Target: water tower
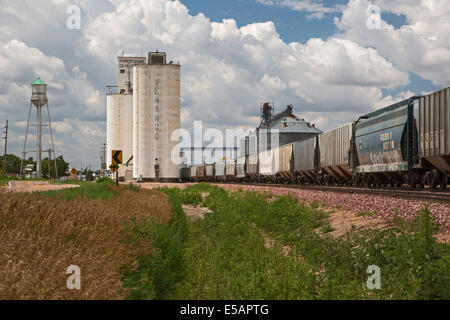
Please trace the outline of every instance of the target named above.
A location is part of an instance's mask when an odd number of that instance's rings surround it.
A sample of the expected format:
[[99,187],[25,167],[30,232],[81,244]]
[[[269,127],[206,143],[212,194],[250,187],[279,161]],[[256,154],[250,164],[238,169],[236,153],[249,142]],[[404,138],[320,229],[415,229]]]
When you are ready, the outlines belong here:
[[[47,110],[48,120],[48,125],[50,133],[51,139],[51,149],[45,150],[49,155],[49,160],[48,164],[49,172],[50,174],[51,153],[53,152],[56,177],[58,178],[58,174],[56,164],[56,157],[54,149],[53,135],[52,133],[49,109],[48,105],[47,92],[47,84],[38,77],[31,85],[32,89],[32,93],[30,106],[28,116],[27,126],[23,151],[23,154],[20,173],[22,174],[23,163],[26,157],[26,154],[32,152],[37,152],[37,177],[40,178],[42,177],[42,118],[42,110],[45,106]],[[37,121],[36,125],[37,129],[37,151],[26,151],[26,146],[27,140],[30,124],[30,120],[32,105],[36,106],[37,114]]]

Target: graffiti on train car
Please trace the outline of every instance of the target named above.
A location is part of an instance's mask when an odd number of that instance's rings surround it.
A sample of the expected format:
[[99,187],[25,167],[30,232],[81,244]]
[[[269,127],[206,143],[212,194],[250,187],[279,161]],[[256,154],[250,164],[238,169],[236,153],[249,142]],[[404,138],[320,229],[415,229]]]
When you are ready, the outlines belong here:
[[367,165],[390,164],[404,161],[401,148],[401,142],[404,126],[403,125],[385,130],[380,132],[380,131],[365,135],[358,138],[358,151],[360,163],[362,165]]

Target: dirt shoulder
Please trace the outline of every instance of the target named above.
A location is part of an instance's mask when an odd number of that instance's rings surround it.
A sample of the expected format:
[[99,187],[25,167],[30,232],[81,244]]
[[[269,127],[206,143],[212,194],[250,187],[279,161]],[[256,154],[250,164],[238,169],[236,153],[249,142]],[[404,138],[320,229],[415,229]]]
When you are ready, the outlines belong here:
[[368,220],[368,216],[359,214],[354,212],[347,211],[341,210],[332,210],[328,212],[330,225],[332,230],[328,234],[334,237],[339,237],[345,235],[348,231],[352,230],[379,229],[385,229],[391,226],[390,222],[380,219],[372,218]]
[[76,188],[80,185],[72,184],[50,184],[46,181],[20,181],[14,180],[10,181],[8,186],[4,188],[4,191],[13,192],[30,192],[41,191],[60,190],[70,188]]

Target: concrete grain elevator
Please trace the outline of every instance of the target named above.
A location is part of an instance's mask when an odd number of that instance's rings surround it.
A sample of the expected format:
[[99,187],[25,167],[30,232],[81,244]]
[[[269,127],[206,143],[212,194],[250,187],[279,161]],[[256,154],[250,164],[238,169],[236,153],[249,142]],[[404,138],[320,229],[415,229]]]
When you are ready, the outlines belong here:
[[123,164],[119,166],[119,177],[123,177],[127,180],[136,179],[142,179],[146,181],[177,181],[179,177],[178,164],[172,161],[172,154],[179,156],[178,143],[178,138],[171,142],[172,133],[180,127],[180,64],[166,63],[166,54],[162,52],[150,52],[147,57],[118,57],[119,73],[119,81],[116,92],[110,92],[107,96],[107,165],[111,164],[111,150],[123,150]]

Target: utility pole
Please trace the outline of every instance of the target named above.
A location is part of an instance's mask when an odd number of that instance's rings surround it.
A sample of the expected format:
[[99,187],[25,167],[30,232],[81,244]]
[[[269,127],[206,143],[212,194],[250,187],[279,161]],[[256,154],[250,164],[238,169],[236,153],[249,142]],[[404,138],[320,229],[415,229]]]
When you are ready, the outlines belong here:
[[107,146],[106,148],[107,144],[105,142],[103,145],[103,160],[102,167],[101,169],[106,171],[107,167],[106,160],[106,156]]
[[7,171],[7,148],[8,130],[8,119],[6,122],[5,130],[5,134],[4,141],[5,139],[4,154],[4,166],[3,170],[6,175]]
[[103,143],[102,146],[102,148],[100,152],[100,158],[101,166],[101,170],[106,170],[106,143]]

